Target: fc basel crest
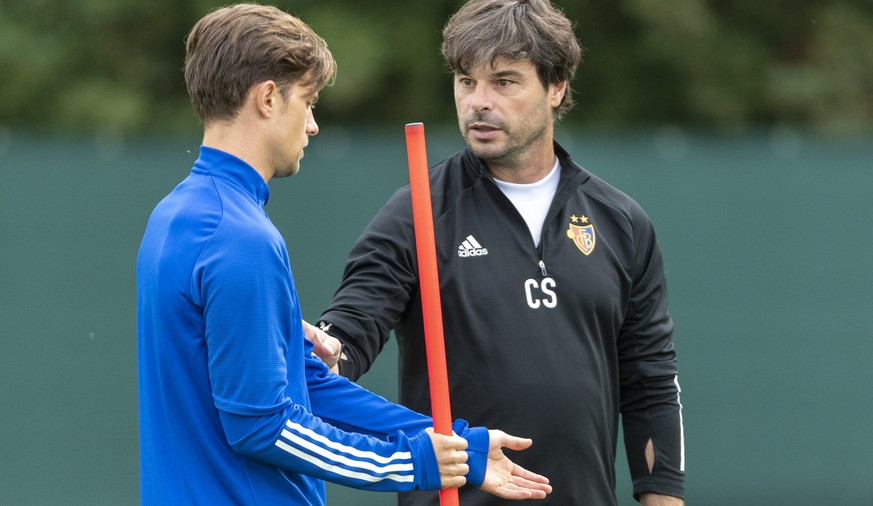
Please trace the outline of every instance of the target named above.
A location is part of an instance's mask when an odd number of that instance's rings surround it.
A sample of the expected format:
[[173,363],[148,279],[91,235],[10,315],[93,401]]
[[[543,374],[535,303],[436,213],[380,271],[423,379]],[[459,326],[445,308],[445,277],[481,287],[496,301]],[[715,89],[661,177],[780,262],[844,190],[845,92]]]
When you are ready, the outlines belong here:
[[587,256],[594,250],[596,242],[596,234],[593,224],[590,224],[587,216],[579,216],[573,215],[567,231],[567,235],[573,242],[581,252]]

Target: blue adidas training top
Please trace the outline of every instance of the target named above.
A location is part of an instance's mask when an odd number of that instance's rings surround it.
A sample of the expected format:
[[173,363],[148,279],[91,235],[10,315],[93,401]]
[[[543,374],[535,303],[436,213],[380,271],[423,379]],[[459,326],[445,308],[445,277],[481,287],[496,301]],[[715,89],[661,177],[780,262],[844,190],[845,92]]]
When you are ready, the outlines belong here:
[[[138,309],[138,348],[141,462],[141,498],[143,504],[271,504],[318,505],[326,503],[323,479],[356,488],[379,491],[399,491],[440,488],[440,478],[434,452],[425,428],[432,426],[431,419],[394,404],[332,373],[312,352],[312,345],[303,335],[300,309],[284,240],[264,211],[270,188],[248,163],[218,150],[204,147],[189,176],[158,204],[149,221],[139,253],[137,269]],[[469,441],[470,484],[482,485],[487,460],[488,434],[484,428],[469,428],[459,419],[453,429]]]

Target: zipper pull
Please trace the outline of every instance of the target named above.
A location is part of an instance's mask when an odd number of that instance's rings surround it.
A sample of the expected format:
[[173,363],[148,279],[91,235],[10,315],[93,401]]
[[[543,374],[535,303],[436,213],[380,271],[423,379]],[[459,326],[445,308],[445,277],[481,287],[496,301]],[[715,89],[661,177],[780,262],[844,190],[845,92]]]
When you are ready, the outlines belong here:
[[539,260],[539,266],[541,270],[543,276],[547,276],[547,273],[545,265],[543,260]]

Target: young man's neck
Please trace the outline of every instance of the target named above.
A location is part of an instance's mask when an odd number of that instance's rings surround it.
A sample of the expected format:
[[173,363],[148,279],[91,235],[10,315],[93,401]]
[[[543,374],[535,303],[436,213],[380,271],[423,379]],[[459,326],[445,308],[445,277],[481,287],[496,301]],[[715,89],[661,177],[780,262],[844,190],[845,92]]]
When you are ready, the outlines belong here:
[[264,169],[267,165],[262,155],[260,145],[257,141],[257,135],[252,136],[253,128],[247,128],[243,125],[239,125],[239,120],[232,123],[214,123],[205,127],[202,144],[228,153],[246,162],[256,170],[266,182],[270,181],[272,174],[267,174]]

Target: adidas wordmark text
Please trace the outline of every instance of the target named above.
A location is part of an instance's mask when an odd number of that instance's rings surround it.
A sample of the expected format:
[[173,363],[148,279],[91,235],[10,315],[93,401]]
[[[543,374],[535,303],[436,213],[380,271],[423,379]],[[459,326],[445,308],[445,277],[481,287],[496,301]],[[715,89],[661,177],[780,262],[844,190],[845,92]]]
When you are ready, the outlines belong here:
[[488,250],[481,245],[472,235],[468,235],[458,248],[458,257],[467,257],[484,256],[488,254]]

